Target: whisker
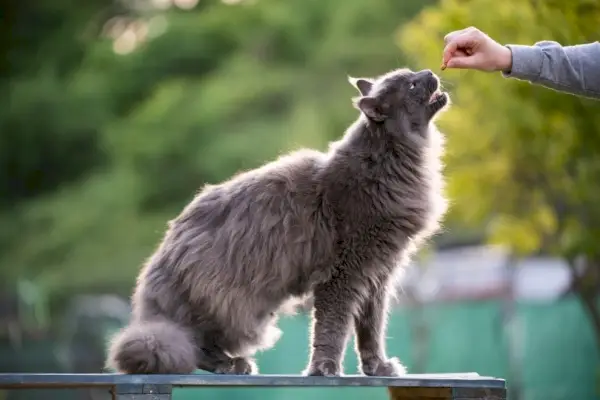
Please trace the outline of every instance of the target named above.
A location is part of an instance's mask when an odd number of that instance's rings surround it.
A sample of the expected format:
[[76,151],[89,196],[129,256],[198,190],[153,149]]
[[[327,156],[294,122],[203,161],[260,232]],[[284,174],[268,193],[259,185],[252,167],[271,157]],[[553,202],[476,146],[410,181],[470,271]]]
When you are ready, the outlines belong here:
[[455,86],[455,84],[454,82],[445,80],[440,78],[439,81],[440,81],[440,85],[447,86],[451,86],[449,87]]

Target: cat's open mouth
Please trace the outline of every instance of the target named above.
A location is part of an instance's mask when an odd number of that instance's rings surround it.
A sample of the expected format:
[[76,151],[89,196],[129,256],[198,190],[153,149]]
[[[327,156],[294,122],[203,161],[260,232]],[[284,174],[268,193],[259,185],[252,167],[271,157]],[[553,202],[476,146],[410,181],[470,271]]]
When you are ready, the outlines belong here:
[[440,100],[444,97],[444,93],[438,89],[433,93],[429,99],[429,104],[433,104]]

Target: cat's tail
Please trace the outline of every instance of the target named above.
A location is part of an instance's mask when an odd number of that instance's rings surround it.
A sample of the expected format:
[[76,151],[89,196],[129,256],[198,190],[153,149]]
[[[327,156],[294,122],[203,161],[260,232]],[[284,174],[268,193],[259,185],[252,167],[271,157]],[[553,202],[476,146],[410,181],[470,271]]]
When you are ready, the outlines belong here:
[[107,367],[125,374],[188,374],[197,369],[197,356],[191,333],[171,321],[162,320],[158,321],[134,321],[113,337],[108,353]]

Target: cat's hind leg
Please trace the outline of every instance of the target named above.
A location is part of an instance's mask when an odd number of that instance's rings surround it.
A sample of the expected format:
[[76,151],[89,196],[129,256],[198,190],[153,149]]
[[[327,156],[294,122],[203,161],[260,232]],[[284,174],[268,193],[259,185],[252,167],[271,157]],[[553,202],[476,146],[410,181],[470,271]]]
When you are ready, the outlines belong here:
[[226,353],[219,344],[221,338],[218,337],[219,333],[212,332],[208,334],[204,333],[198,342],[196,355],[198,368],[210,372],[217,374],[247,375],[258,374],[257,366],[253,359],[246,357],[233,357]]
[[221,349],[215,348],[205,348],[207,347],[198,349],[197,354],[197,367],[200,369],[217,374],[246,375],[258,374],[258,369],[256,363],[252,359],[245,357],[231,357],[226,354]]
[[211,372],[221,374],[235,374],[242,375],[258,373],[258,368],[252,356],[258,351],[273,347],[281,334],[275,323],[277,319],[275,313],[269,313],[267,317],[254,320],[246,320],[246,330],[240,330],[239,326],[216,329],[217,323],[210,324],[212,329],[205,331],[197,330],[196,335],[198,368]]

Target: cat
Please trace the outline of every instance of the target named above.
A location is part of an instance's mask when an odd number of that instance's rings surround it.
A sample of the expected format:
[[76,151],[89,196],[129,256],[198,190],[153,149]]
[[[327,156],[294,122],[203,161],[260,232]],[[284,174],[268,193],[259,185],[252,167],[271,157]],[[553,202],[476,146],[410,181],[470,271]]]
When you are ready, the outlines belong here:
[[399,376],[407,371],[397,358],[388,358],[385,346],[388,303],[393,290],[395,274],[424,241],[438,231],[446,208],[442,164],[443,137],[434,124],[435,117],[450,104],[448,94],[439,90],[439,78],[429,70],[414,72],[405,68],[392,71],[376,78],[348,78],[361,94],[352,101],[361,114],[341,139],[331,145],[327,153],[305,149],[284,156],[259,168],[241,173],[221,184],[205,186],[174,220],[170,221],[163,239],[140,273],[132,299],[133,312],[130,323],[112,339],[106,365],[120,372],[132,374],[184,374],[199,369],[222,374],[257,374],[258,370],[252,355],[274,345],[281,333],[275,326],[282,305],[291,299],[311,296],[313,303],[310,360],[303,374],[310,376],[338,376],[343,373],[342,360],[349,337],[354,331],[360,372],[370,376]]

